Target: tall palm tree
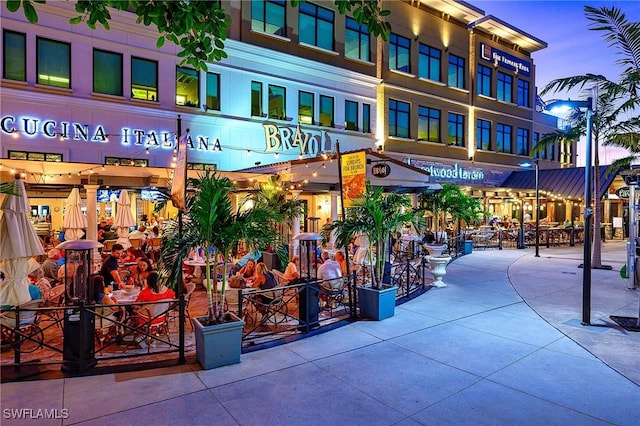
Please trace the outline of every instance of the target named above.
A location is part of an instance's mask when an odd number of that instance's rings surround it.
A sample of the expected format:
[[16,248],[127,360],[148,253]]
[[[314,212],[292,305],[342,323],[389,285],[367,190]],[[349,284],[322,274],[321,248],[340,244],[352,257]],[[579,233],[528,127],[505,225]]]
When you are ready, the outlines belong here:
[[426,210],[432,213],[435,218],[434,224],[436,239],[436,243],[443,243],[444,239],[439,231],[442,222],[442,230],[446,229],[446,215],[456,209],[459,201],[465,195],[461,190],[459,186],[451,184],[443,184],[441,189],[434,191],[425,191],[419,195],[419,201],[421,206]]
[[384,194],[382,188],[373,188],[367,180],[365,193],[354,201],[351,207],[347,209],[345,218],[337,220],[324,226],[321,233],[327,238],[331,233],[335,231],[336,242],[339,247],[347,247],[352,236],[363,234],[368,236],[369,240],[374,246],[376,255],[369,249],[369,260],[373,268],[373,288],[381,289],[385,263],[390,234],[398,229],[404,224],[410,222],[416,222],[423,213],[421,210],[412,208],[412,202],[409,195],[393,193]]
[[[197,177],[188,179],[187,186],[195,189],[187,195],[186,214],[183,218],[183,228],[181,234],[177,220],[172,219],[163,233],[163,249],[161,261],[163,275],[168,276],[170,284],[178,282],[182,261],[192,249],[202,247],[207,255],[212,247],[217,255],[221,255],[225,260],[230,257],[232,250],[241,239],[252,249],[262,249],[269,243],[276,241],[278,235],[274,225],[281,218],[273,209],[262,206],[246,207],[246,198],[234,211],[230,196],[235,187],[228,178],[219,176],[214,173],[208,172]],[[222,322],[223,308],[220,303],[224,298],[226,287],[226,261],[223,266],[221,298],[213,301],[210,258],[206,255],[206,285],[208,305],[208,323]]]
[[[640,152],[640,123],[637,115],[632,116],[640,106],[639,86],[640,82],[640,23],[628,21],[624,13],[618,8],[584,6],[586,17],[592,22],[590,26],[592,30],[604,32],[604,39],[619,52],[621,58],[615,62],[623,68],[619,82],[613,82],[600,75],[588,74],[552,80],[542,91],[541,95],[589,86],[596,87],[599,94],[596,98],[598,107],[593,119],[593,138],[595,143],[594,168],[594,208],[593,223],[594,227],[593,240],[592,263],[596,268],[601,266],[600,211],[601,194],[599,187],[599,163],[598,148],[600,144],[622,146],[630,149],[632,155],[614,163],[609,171],[622,165],[628,165]],[[586,126],[585,120],[575,120],[575,129],[568,133],[557,132],[542,138],[536,146],[541,148],[565,138],[582,134]],[[532,154],[541,150],[535,148]]]

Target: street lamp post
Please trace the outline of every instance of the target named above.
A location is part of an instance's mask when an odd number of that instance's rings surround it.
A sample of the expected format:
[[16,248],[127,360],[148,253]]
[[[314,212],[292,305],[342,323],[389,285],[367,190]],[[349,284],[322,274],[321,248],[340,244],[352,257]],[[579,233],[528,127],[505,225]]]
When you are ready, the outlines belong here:
[[545,106],[548,111],[558,107],[563,107],[571,109],[578,109],[582,108],[586,109],[586,141],[585,156],[584,199],[584,233],[583,278],[582,319],[582,325],[590,325],[591,297],[591,249],[592,245],[591,236],[592,232],[591,227],[591,221],[593,212],[591,208],[592,188],[592,131],[593,117],[595,113],[595,99],[591,96],[587,100],[579,101],[566,100],[555,101]]
[[[533,163],[535,167],[535,217],[536,215],[535,224],[535,231],[536,235],[535,240],[535,257],[540,257],[539,252],[539,247],[540,243],[539,236],[539,223],[540,221],[539,217],[540,213],[539,200],[539,160],[535,159]],[[522,167],[531,167],[532,163],[530,162],[523,162],[519,164]]]

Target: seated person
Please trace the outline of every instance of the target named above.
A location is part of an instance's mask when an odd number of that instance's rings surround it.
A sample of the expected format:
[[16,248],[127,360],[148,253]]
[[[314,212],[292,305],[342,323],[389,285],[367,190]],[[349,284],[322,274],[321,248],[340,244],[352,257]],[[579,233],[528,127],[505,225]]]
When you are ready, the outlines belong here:
[[113,294],[113,286],[110,284],[105,284],[104,279],[101,275],[95,275],[91,276],[91,281],[93,289],[94,300],[96,304],[108,305],[108,310],[102,310],[101,314],[106,316],[107,321],[118,321],[123,316],[123,310],[121,306],[118,306],[118,301]]
[[246,266],[246,265],[249,260],[253,260],[255,264],[255,262],[262,256],[261,252],[257,251],[253,251],[247,253],[237,261],[236,265],[234,267],[233,273],[236,274],[241,269]]
[[247,282],[248,281],[248,285],[251,286],[250,282],[255,281],[256,277],[256,262],[252,259],[248,259],[245,266],[238,271],[236,275],[242,278]]
[[335,255],[335,260],[337,261],[340,266],[340,269],[343,277],[347,274],[347,264],[345,256],[343,252],[341,251],[337,251]]
[[[148,276],[147,281],[147,285],[137,296],[136,302],[155,302],[170,299],[175,299],[175,295],[174,291],[166,286],[163,282],[159,282],[159,277],[156,271],[152,271]],[[138,312],[138,317],[137,319],[139,324],[143,324],[147,322],[148,318]],[[151,324],[163,323],[164,319],[159,317],[152,320]],[[136,308],[139,311],[146,306],[142,305]]]
[[147,285],[147,279],[153,268],[150,260],[146,258],[139,258],[137,266],[130,268],[131,272],[131,279],[133,282],[133,284],[141,288],[145,288]]
[[126,263],[137,262],[142,258],[145,258],[144,252],[140,249],[139,248],[129,247],[120,259],[120,262]]
[[[28,277],[31,283],[39,288],[42,300],[45,302],[49,301],[53,296],[52,292],[52,288],[48,280],[43,275],[42,269],[38,267],[32,270],[28,273]],[[37,264],[38,263],[34,261]]]
[[342,274],[340,264],[336,261],[331,259],[329,254],[327,251],[323,251],[321,255],[323,262],[318,268],[317,273],[319,279],[324,280],[331,280],[337,278],[341,278]]
[[285,270],[284,274],[284,278],[289,282],[293,282],[299,279],[300,275],[298,268],[300,263],[300,260],[298,256],[294,255],[291,259]]
[[[275,276],[269,271],[267,267],[264,263],[261,262],[256,265],[255,271],[256,273],[256,277],[253,283],[252,287],[258,288],[262,290],[265,290],[273,288],[277,286],[277,282]],[[266,305],[272,302],[274,300],[268,296],[263,294],[259,294],[254,298],[260,303]]]
[[57,261],[60,256],[59,250],[54,248],[47,252],[47,259],[42,263],[41,267],[44,277],[48,279],[50,283],[57,282],[58,276],[58,272],[59,266],[57,265]]

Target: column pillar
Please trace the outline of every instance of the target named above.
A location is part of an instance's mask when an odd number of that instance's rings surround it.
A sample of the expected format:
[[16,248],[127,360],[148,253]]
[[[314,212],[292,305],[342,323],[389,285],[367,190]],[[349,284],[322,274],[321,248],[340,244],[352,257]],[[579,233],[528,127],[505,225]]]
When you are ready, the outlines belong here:
[[[300,216],[295,216],[292,220],[292,233],[294,237],[300,233]],[[290,258],[299,251],[299,241],[292,238],[290,242],[289,251],[289,256]],[[298,200],[302,192],[301,190],[291,190],[293,200]]]
[[[330,191],[331,203],[331,207],[330,216],[332,222],[338,220],[338,201],[339,191]],[[335,249],[335,232],[332,232],[331,237],[329,242],[331,247]]]
[[[91,240],[97,241],[97,218],[97,191],[100,186],[93,184],[88,184],[84,186],[86,193],[87,220],[86,239]],[[93,267],[92,273],[96,271],[97,265],[101,264],[102,259],[98,249],[93,249],[92,251]]]

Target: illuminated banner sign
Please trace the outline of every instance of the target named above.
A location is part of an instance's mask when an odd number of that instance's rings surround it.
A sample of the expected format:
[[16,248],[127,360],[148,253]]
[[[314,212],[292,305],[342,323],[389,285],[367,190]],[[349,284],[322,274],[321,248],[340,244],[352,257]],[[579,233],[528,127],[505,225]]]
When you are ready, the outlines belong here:
[[317,132],[303,131],[299,125],[296,127],[281,127],[274,124],[263,124],[265,135],[265,152],[287,151],[291,149],[298,149],[301,155],[308,155],[315,156],[320,152],[333,150],[332,143],[326,132],[322,131]]
[[485,179],[485,176],[483,171],[479,169],[466,169],[457,163],[451,166],[445,165],[433,165],[417,166],[422,169],[429,172],[431,177],[442,179],[458,179],[474,181],[481,181]]
[[481,43],[480,47],[482,59],[492,62],[495,64],[511,70],[517,70],[519,74],[526,76],[530,76],[531,72],[531,66],[530,62],[521,59],[488,45]]
[[366,185],[366,153],[363,151],[354,153],[341,155],[342,184],[343,196],[343,202],[345,207],[350,207],[355,199],[361,196],[365,193]]
[[[16,133],[28,137],[42,136],[49,139],[57,139],[61,141],[73,141],[103,143],[109,143],[110,139],[119,138],[121,146],[136,146],[153,149],[153,148],[174,149],[175,131],[148,129],[137,129],[126,127],[121,128],[119,134],[110,133],[102,123],[92,126],[80,123],[50,120],[26,116],[19,117],[7,115],[0,118],[0,132],[10,135]],[[206,136],[189,134],[186,141],[188,149],[199,151],[216,152],[222,151],[219,139]]]

